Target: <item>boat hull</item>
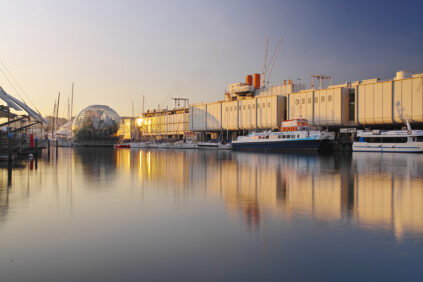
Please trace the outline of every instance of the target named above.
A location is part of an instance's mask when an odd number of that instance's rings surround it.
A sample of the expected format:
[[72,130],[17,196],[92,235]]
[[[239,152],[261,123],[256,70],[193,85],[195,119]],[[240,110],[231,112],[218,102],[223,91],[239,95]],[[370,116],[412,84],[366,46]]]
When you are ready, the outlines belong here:
[[390,153],[423,153],[423,143],[396,143],[392,144],[384,143],[371,143],[371,144],[363,142],[353,142],[353,152],[367,152]]
[[318,151],[325,148],[328,140],[294,140],[290,141],[280,141],[262,142],[264,141],[258,142],[233,142],[232,144],[233,150],[240,151]]

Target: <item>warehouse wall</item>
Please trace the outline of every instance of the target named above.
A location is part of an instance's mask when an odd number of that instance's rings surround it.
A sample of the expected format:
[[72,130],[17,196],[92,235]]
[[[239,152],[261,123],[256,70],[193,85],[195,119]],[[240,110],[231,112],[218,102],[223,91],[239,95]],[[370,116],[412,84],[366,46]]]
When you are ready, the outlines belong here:
[[410,78],[380,82],[358,84],[356,87],[356,123],[362,125],[374,125],[383,124],[404,123],[407,115],[412,122],[423,123],[423,74],[417,74]]
[[326,89],[314,90],[306,90],[294,93],[288,94],[288,119],[293,119],[304,118],[308,120],[310,125],[315,126],[346,126],[350,125],[349,120],[349,110],[348,106],[349,88],[342,86],[334,86]]

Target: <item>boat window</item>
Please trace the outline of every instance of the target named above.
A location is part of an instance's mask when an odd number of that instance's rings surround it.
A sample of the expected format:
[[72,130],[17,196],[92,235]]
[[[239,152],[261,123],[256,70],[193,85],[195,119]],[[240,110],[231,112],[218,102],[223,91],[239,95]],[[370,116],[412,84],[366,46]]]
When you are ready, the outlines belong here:
[[322,103],[325,102],[325,96],[323,96],[320,98]]
[[312,100],[310,96],[308,99],[308,104],[311,104],[311,100]]
[[423,142],[423,136],[418,136],[417,138],[417,142]]
[[278,135],[278,139],[281,139],[283,137],[280,135]]
[[305,98],[302,98],[302,104],[305,104]]
[[295,135],[290,135],[291,140],[292,139],[295,138]]
[[[408,139],[407,137],[390,137],[388,138],[381,138],[383,139],[383,143],[407,143]],[[386,139],[388,140],[385,140]]]
[[297,135],[297,138],[299,138],[299,135]]
[[266,139],[269,139],[269,136],[266,136]]

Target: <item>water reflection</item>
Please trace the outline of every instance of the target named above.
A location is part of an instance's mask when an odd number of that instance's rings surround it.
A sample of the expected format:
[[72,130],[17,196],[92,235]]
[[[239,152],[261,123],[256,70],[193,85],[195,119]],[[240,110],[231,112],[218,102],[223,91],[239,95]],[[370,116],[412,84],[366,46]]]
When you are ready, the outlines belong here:
[[0,222],[5,220],[10,208],[10,198],[14,198],[14,203],[25,201],[44,186],[51,186],[57,195],[64,195],[69,207],[73,206],[73,199],[79,188],[87,189],[120,191],[126,187],[133,189],[158,189],[165,194],[172,194],[174,198],[204,196],[223,200],[227,216],[233,220],[244,222],[248,229],[260,229],[268,216],[291,220],[298,217],[302,217],[322,222],[338,222],[347,221],[369,230],[388,230],[399,240],[406,234],[423,236],[423,156],[400,154],[334,154],[329,156],[289,154],[264,154],[208,151],[136,150],[124,150],[80,148],[60,150],[56,161],[48,163],[43,159],[39,159],[37,167],[34,161],[28,161],[23,168],[14,170],[12,188],[7,185],[7,169],[1,169],[0,192]]
[[398,240],[406,233],[423,235],[423,157],[418,155],[395,154],[336,154],[328,156],[315,155],[265,154],[205,151],[132,150],[102,152],[100,160],[95,160],[96,167],[92,168],[92,160],[95,156],[83,153],[81,159],[84,164],[84,173],[91,176],[109,178],[118,170],[135,183],[156,187],[164,187],[178,194],[186,195],[191,193],[204,192],[210,197],[222,198],[229,216],[236,219],[242,218],[249,229],[260,228],[265,214],[287,218],[302,216],[316,220],[331,222],[345,220],[351,221],[366,229],[378,229],[391,230]]

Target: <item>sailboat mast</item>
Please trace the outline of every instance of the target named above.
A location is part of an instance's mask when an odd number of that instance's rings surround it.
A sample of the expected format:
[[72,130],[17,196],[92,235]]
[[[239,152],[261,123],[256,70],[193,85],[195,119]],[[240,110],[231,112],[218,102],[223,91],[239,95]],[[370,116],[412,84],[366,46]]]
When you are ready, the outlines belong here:
[[74,96],[74,82],[72,82],[72,86],[71,101],[71,110],[70,114],[71,114],[70,118],[72,121],[73,116],[73,112]]
[[57,129],[59,127],[58,124],[58,116],[59,110],[60,96],[60,92],[59,92],[57,101],[56,114],[56,125]]
[[57,107],[56,101],[54,101],[54,105],[52,117],[52,129],[51,127],[52,132],[51,130],[52,133],[51,137],[54,138],[55,125],[55,121],[56,105]]

